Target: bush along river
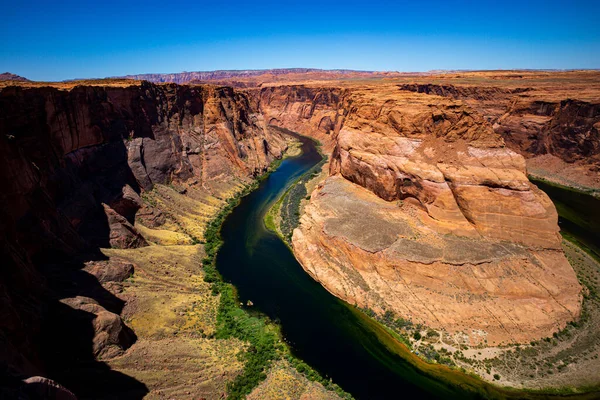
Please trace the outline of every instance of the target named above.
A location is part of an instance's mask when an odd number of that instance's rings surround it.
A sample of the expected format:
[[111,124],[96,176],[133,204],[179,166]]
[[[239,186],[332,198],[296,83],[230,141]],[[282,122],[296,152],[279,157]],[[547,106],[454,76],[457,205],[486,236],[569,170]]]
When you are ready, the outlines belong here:
[[[312,139],[295,135],[301,142],[302,155],[285,159],[276,170],[244,193],[240,201],[232,200],[207,229],[206,257],[204,263],[207,281],[212,283],[214,294],[220,293],[221,297],[217,322],[217,337],[235,337],[250,342],[250,349],[245,356],[245,370],[228,386],[229,398],[242,398],[265,377],[264,372],[273,360],[284,355],[298,371],[347,397],[349,393],[357,399],[391,399],[406,398],[429,399],[530,398],[545,398],[549,395],[537,392],[525,392],[501,388],[483,381],[476,377],[442,365],[427,363],[410,352],[393,333],[354,307],[345,303],[329,293],[303,270],[288,247],[276,234],[265,227],[263,218],[273,203],[299,178],[323,159]],[[287,345],[280,344],[279,337],[284,338]],[[239,303],[252,305],[242,309]]]

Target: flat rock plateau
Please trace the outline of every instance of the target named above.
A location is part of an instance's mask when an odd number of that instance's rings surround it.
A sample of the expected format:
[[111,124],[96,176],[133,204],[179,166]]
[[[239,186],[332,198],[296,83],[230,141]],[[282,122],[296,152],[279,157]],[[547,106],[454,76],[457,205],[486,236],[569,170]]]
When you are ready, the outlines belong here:
[[[328,169],[312,192],[292,238],[293,251],[307,273],[337,297],[381,317],[390,314],[435,332],[438,348],[465,351],[465,359],[484,359],[547,339],[583,318],[589,287],[581,285],[580,266],[598,280],[597,263],[561,240],[556,209],[549,197],[529,181],[528,175],[597,194],[600,189],[600,72],[499,71],[408,74],[294,69],[260,72],[140,76],[161,83],[124,79],[48,83],[17,80],[9,73],[0,84],[0,247],[3,263],[0,285],[0,367],[10,377],[2,394],[41,390],[107,398],[124,389],[134,398],[221,398],[243,367],[239,355],[249,350],[247,342],[214,339],[218,301],[203,278],[204,236],[208,223],[233,196],[284,154],[291,140],[270,124],[318,139],[329,158]],[[597,325],[590,334],[575,334],[587,340],[585,360],[549,374],[524,372],[493,377],[502,367],[462,363],[490,381],[517,387],[587,386],[599,383]],[[286,362],[277,362],[250,398],[336,398],[335,394],[308,380]]]

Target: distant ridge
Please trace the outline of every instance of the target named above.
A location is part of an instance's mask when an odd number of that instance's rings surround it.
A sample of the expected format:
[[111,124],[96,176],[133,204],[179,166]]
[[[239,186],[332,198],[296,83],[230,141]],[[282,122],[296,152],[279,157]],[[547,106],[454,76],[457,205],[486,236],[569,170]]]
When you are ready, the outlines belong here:
[[120,78],[140,80],[144,80],[156,83],[162,83],[169,82],[182,84],[194,81],[203,82],[230,80],[240,79],[244,80],[266,76],[277,79],[286,76],[312,75],[316,78],[328,79],[345,78],[376,77],[388,76],[398,74],[397,72],[391,72],[367,71],[344,69],[336,69],[328,70],[312,68],[283,68],[279,69],[269,69],[259,70],[255,69],[243,70],[224,70],[171,73],[152,73],[121,76],[116,78]]
[[9,72],[4,72],[6,73],[0,73],[0,81],[17,81],[26,82],[31,81],[28,79],[23,77]]

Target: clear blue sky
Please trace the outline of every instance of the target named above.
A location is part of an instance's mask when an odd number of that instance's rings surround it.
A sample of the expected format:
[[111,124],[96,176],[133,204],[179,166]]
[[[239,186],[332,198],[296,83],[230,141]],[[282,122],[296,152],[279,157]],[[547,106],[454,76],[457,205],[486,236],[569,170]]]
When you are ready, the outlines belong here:
[[422,71],[434,69],[587,68],[600,68],[600,1],[563,0],[477,1],[354,1],[300,0],[287,5],[283,1],[138,1],[134,2],[106,1],[60,1],[0,0],[0,72],[8,71],[36,80],[60,80],[73,78],[100,77],[151,72],[172,72],[223,69],[254,69],[292,67],[339,68],[374,70]]

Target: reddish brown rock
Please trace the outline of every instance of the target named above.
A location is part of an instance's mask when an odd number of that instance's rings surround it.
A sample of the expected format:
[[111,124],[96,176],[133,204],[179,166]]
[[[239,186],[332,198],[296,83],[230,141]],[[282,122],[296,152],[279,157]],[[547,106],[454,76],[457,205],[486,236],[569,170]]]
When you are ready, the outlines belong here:
[[257,90],[250,91],[255,107],[259,109],[267,123],[305,134],[320,140],[324,145],[326,150],[330,151],[333,146],[333,137],[339,130],[343,123],[345,115],[343,108],[346,91],[337,87],[320,87],[295,85],[293,86],[272,86]]
[[78,297],[63,299],[61,302],[76,310],[79,310],[93,315],[92,325],[94,332],[92,342],[94,356],[100,358],[110,358],[119,355],[133,344],[135,340],[135,336],[130,329],[125,326],[120,316],[107,310],[103,307],[95,300],[87,297],[77,296]]
[[220,84],[237,87],[244,87],[259,86],[264,82],[306,80],[327,80],[386,77],[403,75],[401,73],[382,71],[361,71],[341,69],[333,70],[327,70],[308,68],[283,68],[279,69],[249,70],[228,70],[206,71],[186,72],[167,74],[151,74],[129,75],[122,78],[144,80],[157,83],[168,82],[183,84],[190,83],[211,83]]
[[[0,85],[0,185],[0,256],[4,262],[3,269],[10,281],[0,281],[0,313],[3,317],[0,332],[10,350],[0,356],[24,374],[39,373],[35,369],[69,362],[70,358],[41,360],[38,349],[51,347],[38,345],[39,340],[55,340],[54,346],[68,346],[61,327],[47,321],[56,321],[55,311],[69,324],[72,318],[78,318],[80,308],[71,311],[56,299],[78,296],[92,299],[98,303],[87,302],[84,307],[96,317],[92,320],[81,317],[70,333],[83,342],[63,352],[73,359],[93,361],[93,356],[117,347],[118,338],[126,329],[118,315],[124,303],[114,295],[120,292],[118,283],[104,283],[108,290],[84,272],[78,272],[85,260],[98,257],[98,248],[114,246],[120,248],[139,247],[147,244],[132,225],[141,207],[147,227],[161,225],[165,217],[148,206],[143,206],[140,196],[143,191],[152,189],[155,184],[184,183],[210,192],[221,183],[249,182],[252,177],[263,172],[288,144],[285,138],[267,130],[262,116],[250,107],[248,95],[225,88],[201,86],[156,85],[130,82],[57,85],[53,87],[27,82],[14,86],[11,82]],[[90,354],[85,342],[91,323],[94,333],[94,354]],[[94,270],[96,276],[105,277],[114,272]],[[77,275],[77,286],[71,277]]]
[[87,263],[83,270],[96,278],[100,283],[117,282],[122,282],[134,274],[134,265],[130,263],[116,259],[109,259],[111,260],[93,261]]
[[127,219],[105,204],[103,205],[107,220],[109,231],[109,243],[111,248],[118,248],[120,249],[141,247],[149,245],[143,237]]
[[24,380],[23,381],[22,393],[23,392],[27,394],[28,398],[54,400],[77,400],[77,397],[70,391],[53,380],[39,376],[33,376]]
[[[209,79],[238,79],[240,85],[254,88],[243,92],[226,87],[161,85],[128,81],[72,82],[49,86],[31,82],[0,84],[0,179],[0,251],[10,283],[0,282],[0,332],[8,344],[0,357],[28,376],[59,358],[41,360],[35,338],[44,337],[58,345],[49,348],[64,357],[64,363],[118,355],[134,340],[119,316],[126,296],[119,292],[119,281],[129,273],[129,264],[95,261],[100,247],[132,247],[145,245],[132,224],[137,216],[146,227],[159,227],[169,218],[141,201],[141,195],[156,185],[174,182],[181,193],[206,191],[218,196],[220,187],[246,181],[261,173],[284,149],[287,141],[275,130],[264,129],[270,123],[318,138],[331,155],[330,176],[314,193],[294,237],[294,250],[307,271],[338,297],[379,312],[391,309],[403,316],[468,337],[474,343],[520,342],[549,335],[579,315],[581,287],[560,249],[555,209],[546,197],[527,181],[524,156],[546,165],[546,155],[593,173],[598,155],[598,88],[592,75],[576,85],[568,84],[571,75],[547,75],[548,81],[532,74],[445,74],[434,78],[447,83],[421,82],[429,77],[395,75],[392,81],[334,82],[281,85],[281,81],[292,81],[299,71],[270,72],[257,77],[214,76]],[[54,327],[41,332],[40,321],[50,328],[56,320],[49,310],[60,309],[62,331]],[[314,79],[339,79],[319,72],[311,71]]]
[[561,250],[556,211],[549,198],[527,180],[524,157],[505,147],[502,139],[485,119],[463,102],[446,98],[397,91],[391,87],[348,89],[342,107],[352,104],[337,135],[330,165],[330,177],[313,194],[293,238],[294,252],[306,270],[334,294],[351,303],[380,312],[390,310],[405,318],[467,337],[474,344],[522,343],[548,336],[579,316],[581,309],[581,286]]
[[518,78],[507,72],[492,71],[442,75],[436,77],[437,84],[426,83],[427,78],[413,78],[417,83],[398,84],[400,90],[454,98],[462,100],[492,123],[494,130],[505,139],[507,146],[525,156],[533,174],[567,185],[600,188],[600,180],[596,171],[600,163],[600,136],[599,132],[600,116],[600,82],[597,71],[547,72],[522,71]]
[[123,186],[123,187],[117,198],[113,202],[109,203],[110,208],[112,209],[129,220],[133,220],[138,210],[144,206],[143,202],[139,194],[128,184]]

